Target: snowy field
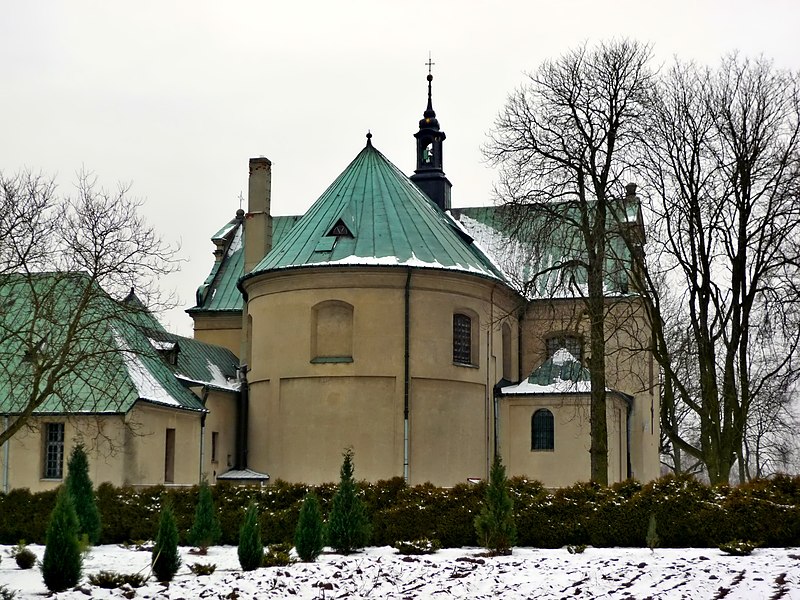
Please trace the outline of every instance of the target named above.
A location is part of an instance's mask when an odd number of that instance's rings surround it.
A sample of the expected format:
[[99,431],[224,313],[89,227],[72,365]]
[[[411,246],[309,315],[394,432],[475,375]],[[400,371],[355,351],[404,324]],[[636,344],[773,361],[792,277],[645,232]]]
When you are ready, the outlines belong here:
[[[240,571],[235,547],[214,547],[205,558],[191,555],[182,547],[183,564],[175,579],[167,586],[150,581],[133,595],[122,590],[105,590],[90,586],[84,578],[76,589],[52,596],[59,599],[114,598],[194,599],[199,598],[240,600],[261,599],[361,599],[461,598],[554,599],[570,598],[639,599],[800,599],[800,549],[761,549],[746,557],[727,556],[716,549],[597,549],[589,548],[582,554],[570,555],[565,549],[549,550],[517,548],[510,557],[482,558],[480,549],[447,549],[430,556],[401,557],[390,547],[371,548],[350,557],[324,553],[315,564],[296,563],[287,567],[264,568],[248,573]],[[84,564],[85,574],[106,570],[129,573],[148,569],[149,553],[115,546],[94,547]],[[0,583],[17,592],[16,599],[41,598],[47,596],[38,567],[22,572],[8,555],[9,546],[1,546]],[[197,562],[214,562],[218,568],[212,576],[196,577],[190,573],[187,564]],[[32,544],[31,548],[41,560],[44,548]]]

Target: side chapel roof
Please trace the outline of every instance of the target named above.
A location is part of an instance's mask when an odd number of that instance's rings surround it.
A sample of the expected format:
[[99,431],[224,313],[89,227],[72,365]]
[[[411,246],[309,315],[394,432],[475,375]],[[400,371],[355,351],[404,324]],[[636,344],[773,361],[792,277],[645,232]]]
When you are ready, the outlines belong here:
[[[42,359],[64,347],[64,336],[81,295],[89,298],[89,303],[78,322],[74,351],[65,355],[63,360],[72,365],[57,382],[52,393],[34,414],[85,413],[126,413],[138,400],[182,410],[205,411],[202,401],[188,387],[202,385],[234,393],[239,392],[236,378],[237,358],[227,350],[167,332],[133,293],[120,302],[110,297],[94,282],[81,273],[43,273],[34,276],[4,275],[0,280],[0,318],[8,321],[7,331],[22,331],[28,323],[41,342]],[[30,395],[31,358],[25,335],[4,337],[0,346],[3,367],[0,371],[0,412],[16,413],[21,411]]]

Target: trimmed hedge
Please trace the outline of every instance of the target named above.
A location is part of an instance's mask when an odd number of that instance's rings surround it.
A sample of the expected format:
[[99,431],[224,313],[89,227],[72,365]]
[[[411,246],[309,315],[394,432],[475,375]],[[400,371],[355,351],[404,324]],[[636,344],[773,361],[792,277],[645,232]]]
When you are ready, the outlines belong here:
[[[606,488],[586,482],[550,492],[538,482],[515,478],[509,480],[517,529],[517,545],[534,547],[593,546],[644,547],[650,514],[654,514],[662,547],[712,547],[736,539],[752,540],[771,547],[800,546],[800,478],[782,475],[736,487],[705,485],[688,476],[668,476],[644,485],[630,480]],[[407,487],[401,477],[372,484],[359,483],[358,488],[372,522],[372,545],[392,545],[400,541],[422,539],[438,540],[443,547],[476,546],[474,523],[485,494],[485,484],[461,485],[446,489],[427,484]],[[310,489],[317,494],[323,515],[329,516],[336,485],[309,486],[278,481],[267,487],[240,487],[221,483],[211,488],[222,531],[221,544],[236,544],[245,509],[252,499],[259,507],[262,536],[265,544],[292,543],[302,500]],[[144,489],[116,488],[106,483],[96,490],[103,526],[100,544],[132,542],[154,539],[162,503],[170,500],[176,517],[180,543],[187,546],[199,489],[154,487]],[[55,492],[32,493],[23,489],[0,495],[0,544],[15,544],[23,539],[31,543],[44,543],[48,517],[55,503]]]

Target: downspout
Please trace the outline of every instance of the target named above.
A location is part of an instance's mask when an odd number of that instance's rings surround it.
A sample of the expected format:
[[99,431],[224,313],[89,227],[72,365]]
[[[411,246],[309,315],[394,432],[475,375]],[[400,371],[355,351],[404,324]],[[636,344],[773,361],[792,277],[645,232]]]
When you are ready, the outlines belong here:
[[[486,425],[486,468],[486,477],[488,481],[490,469],[494,456],[490,456],[491,454],[492,442],[491,438],[493,429],[492,424],[492,405],[489,394],[493,394],[494,385],[491,381],[491,369],[493,346],[493,328],[494,324],[493,317],[494,299],[495,286],[493,286],[490,296],[490,317],[488,325],[487,338],[486,365],[485,407]],[[497,449],[495,440],[494,448],[495,454]]]
[[[9,491],[9,465],[10,443],[10,439],[7,439],[3,445],[3,459],[4,463],[3,472],[3,492],[8,495]],[[9,426],[8,424],[9,418],[7,414],[3,418],[4,422],[3,431],[7,431]]]
[[409,430],[410,396],[410,289],[412,270],[408,267],[404,295],[404,400],[404,441],[403,454],[404,458],[403,469],[403,475],[405,483],[408,484],[409,480]]
[[247,379],[247,375],[248,369],[247,365],[242,365],[239,370],[241,387],[240,398],[237,414],[236,458],[234,468],[238,470],[243,470],[247,468],[247,461],[248,449],[247,436],[248,432],[249,386]]
[[626,448],[627,470],[627,478],[631,478],[633,476],[631,458],[631,440],[632,434],[631,430],[632,424],[633,401],[627,398],[626,397],[627,402],[626,433]]
[[[208,413],[204,412],[201,416],[201,424],[200,445],[199,452],[200,456],[199,465],[199,476],[198,483],[202,483],[204,476],[204,465],[205,443],[206,418]],[[202,404],[205,409],[207,399],[209,392],[208,386],[203,386]]]

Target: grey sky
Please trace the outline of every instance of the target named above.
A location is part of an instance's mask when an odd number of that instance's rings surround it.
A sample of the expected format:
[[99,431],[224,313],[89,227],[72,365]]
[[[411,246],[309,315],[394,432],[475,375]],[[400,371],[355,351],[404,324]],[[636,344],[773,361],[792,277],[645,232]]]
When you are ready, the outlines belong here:
[[0,170],[10,174],[24,167],[56,175],[62,191],[69,191],[80,167],[93,171],[108,188],[120,181],[133,183],[132,194],[146,199],[144,214],[166,240],[182,243],[183,269],[162,283],[178,293],[182,305],[162,319],[177,332],[190,335],[192,321],[181,311],[193,305],[194,293],[213,263],[210,235],[235,215],[240,191],[246,196],[248,157],[264,155],[273,161],[273,214],[301,214],[364,146],[366,129],[372,130],[374,145],[407,174],[414,169],[414,133],[426,102],[425,62],[430,49],[434,63],[434,108],[447,137],[444,151],[445,169],[453,185],[454,206],[489,204],[494,174],[481,161],[480,146],[506,96],[539,63],[585,41],[624,36],[651,43],[660,62],[675,56],[712,64],[728,51],[771,57],[779,67],[800,69],[800,2],[792,1],[536,1],[271,2],[58,1],[4,0],[0,32]]

